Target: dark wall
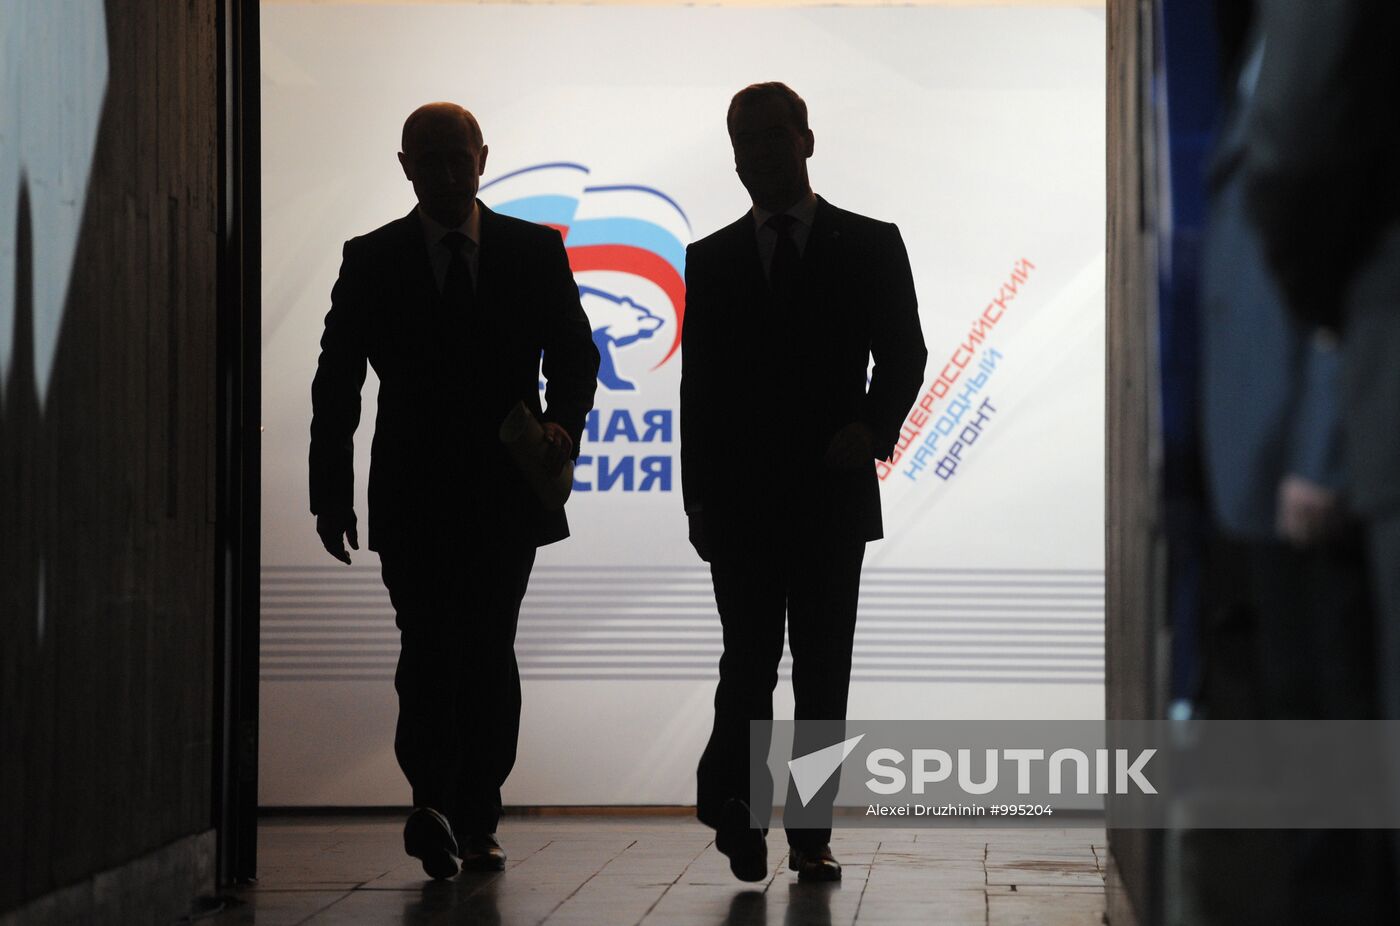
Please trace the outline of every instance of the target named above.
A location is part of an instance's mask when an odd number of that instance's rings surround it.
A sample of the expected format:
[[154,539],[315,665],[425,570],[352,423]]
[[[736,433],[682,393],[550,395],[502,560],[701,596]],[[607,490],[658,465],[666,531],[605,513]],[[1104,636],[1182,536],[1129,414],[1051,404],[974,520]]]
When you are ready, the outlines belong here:
[[[109,76],[71,281],[46,396],[35,386],[34,301],[35,196],[22,178],[17,213],[0,217],[16,229],[14,349],[0,398],[0,829],[0,911],[211,826],[214,646],[213,553],[217,158],[216,3],[106,0]],[[23,35],[29,57],[64,54],[62,29]],[[21,106],[48,105],[54,126],[67,117],[61,101],[39,100],[27,89]],[[6,141],[18,132],[14,112],[0,112]]]

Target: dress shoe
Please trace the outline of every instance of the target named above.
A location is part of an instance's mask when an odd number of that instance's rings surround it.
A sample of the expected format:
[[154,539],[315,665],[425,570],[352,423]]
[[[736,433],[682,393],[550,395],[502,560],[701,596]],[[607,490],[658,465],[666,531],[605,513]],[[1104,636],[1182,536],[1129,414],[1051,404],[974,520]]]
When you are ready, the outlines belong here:
[[789,869],[798,872],[798,881],[808,881],[829,882],[842,880],[841,864],[834,858],[829,845],[824,845],[818,848],[811,849],[791,848],[789,859]]
[[499,844],[493,833],[467,835],[462,841],[461,863],[463,871],[499,871],[504,870],[507,858],[505,851]]
[[420,860],[427,875],[434,879],[450,879],[458,873],[457,853],[458,847],[447,818],[433,808],[419,806],[407,819],[404,829],[404,846],[407,854]]
[[748,805],[740,799],[730,798],[723,806],[715,843],[716,848],[729,858],[731,871],[737,879],[749,882],[761,881],[768,875],[766,843],[762,830],[756,828]]

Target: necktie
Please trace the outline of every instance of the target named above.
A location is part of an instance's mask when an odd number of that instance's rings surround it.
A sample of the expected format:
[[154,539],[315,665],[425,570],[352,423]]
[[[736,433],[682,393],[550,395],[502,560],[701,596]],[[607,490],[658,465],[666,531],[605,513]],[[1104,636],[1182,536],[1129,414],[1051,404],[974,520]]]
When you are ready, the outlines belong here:
[[443,287],[443,295],[446,306],[455,314],[466,314],[470,312],[475,300],[475,289],[468,258],[475,251],[476,243],[464,234],[457,231],[450,231],[443,235],[441,242],[451,252]]
[[450,253],[440,301],[435,312],[435,334],[431,347],[435,354],[435,371],[441,382],[451,395],[463,394],[467,387],[467,380],[462,373],[468,368],[465,361],[470,329],[474,321],[475,296],[471,270],[466,258],[475,248],[475,242],[460,232],[452,231],[445,234],[440,240]]
[[777,214],[770,217],[765,224],[776,233],[776,240],[770,265],[769,276],[770,288],[785,310],[790,309],[795,296],[799,274],[800,256],[791,232],[797,221],[792,215]]

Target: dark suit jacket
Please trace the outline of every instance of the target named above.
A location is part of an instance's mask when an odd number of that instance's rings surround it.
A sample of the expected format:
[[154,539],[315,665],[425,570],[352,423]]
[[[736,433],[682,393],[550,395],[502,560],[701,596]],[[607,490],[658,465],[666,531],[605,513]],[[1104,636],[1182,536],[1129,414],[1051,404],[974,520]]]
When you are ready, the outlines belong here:
[[[905,416],[922,385],[926,354],[907,254],[897,227],[840,209],[820,199],[802,260],[796,314],[790,322],[775,308],[759,257],[752,213],[688,247],[681,392],[682,482],[686,511],[702,510],[709,541],[717,550],[770,541],[785,534],[830,540],[868,541],[883,536],[878,484],[873,464],[847,471],[828,470],[821,460],[834,434],[850,422],[863,421],[874,435],[876,458],[890,456]],[[876,365],[866,388],[870,357]]]
[[[563,511],[545,512],[497,439],[499,423],[518,399],[544,420],[557,422],[569,432],[577,452],[585,417],[592,406],[599,358],[560,237],[553,229],[494,213],[477,203],[482,212],[475,306],[470,313],[449,310],[438,292],[419,219],[414,212],[346,244],[321,343],[321,352],[313,385],[310,460],[311,512],[317,515],[351,509],[353,502],[353,436],[360,419],[360,392],[369,362],[381,380],[369,478],[368,547],[373,550],[399,549],[440,536],[541,545],[569,536]],[[541,368],[547,380],[546,411],[542,414],[538,385]]]
[[1400,6],[1392,0],[1303,3],[1270,0],[1259,7],[1267,43],[1247,134],[1246,185],[1252,214],[1272,266],[1296,315],[1344,330],[1342,405],[1346,416],[1346,467],[1353,509],[1368,517],[1400,513],[1400,364],[1395,360],[1400,353],[1400,119],[1396,118],[1394,95],[1400,84],[1400,60],[1390,44],[1400,27]]
[[1247,99],[1227,99],[1223,127],[1213,157],[1201,272],[1200,400],[1202,452],[1210,504],[1219,527],[1234,538],[1268,541],[1276,538],[1278,484],[1293,473],[1334,490],[1344,490],[1340,388],[1341,353],[1318,342],[1311,327],[1290,315],[1257,233],[1246,219],[1243,188]]

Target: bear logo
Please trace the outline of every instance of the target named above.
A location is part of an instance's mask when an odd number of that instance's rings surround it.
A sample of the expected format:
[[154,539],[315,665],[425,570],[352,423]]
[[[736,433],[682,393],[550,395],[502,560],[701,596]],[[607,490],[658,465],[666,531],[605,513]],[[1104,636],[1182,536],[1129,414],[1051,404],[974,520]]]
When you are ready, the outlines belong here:
[[579,286],[580,299],[592,327],[594,341],[600,356],[598,382],[611,391],[636,391],[636,384],[619,373],[617,363],[617,352],[639,341],[650,338],[665,325],[665,320],[646,307],[625,296],[619,296],[593,287]]

